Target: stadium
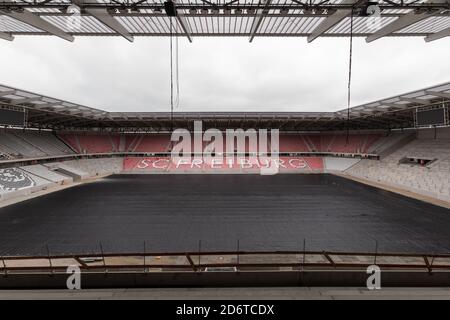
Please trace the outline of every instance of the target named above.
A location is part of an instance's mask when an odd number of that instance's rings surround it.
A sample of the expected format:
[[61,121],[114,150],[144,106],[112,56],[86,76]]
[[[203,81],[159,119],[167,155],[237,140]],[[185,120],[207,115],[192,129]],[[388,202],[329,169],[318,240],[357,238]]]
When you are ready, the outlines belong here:
[[[205,162],[176,164],[170,161],[172,146],[170,113],[110,113],[10,87],[0,86],[3,118],[22,126],[26,118],[26,129],[6,126],[1,133],[1,204],[11,204],[1,209],[1,246],[3,262],[9,272],[28,270],[59,269],[74,259],[88,269],[142,269],[144,265],[164,272],[224,268],[238,268],[252,272],[292,270],[286,274],[296,274],[295,270],[306,267],[335,270],[341,268],[358,269],[377,259],[393,269],[420,270],[430,281],[429,270],[446,270],[450,240],[448,233],[450,192],[450,132],[447,127],[450,82],[351,108],[349,120],[344,115],[346,110],[332,113],[190,113],[174,114],[174,126],[191,130],[195,120],[202,120],[205,128],[230,128],[257,124],[257,128],[283,127],[279,137],[279,173],[275,175],[259,175],[260,163],[242,162],[209,164]],[[257,152],[246,142],[244,159]],[[413,277],[403,285],[417,283]],[[300,133],[297,128],[311,128]],[[350,131],[343,130],[348,122]]]
[[[450,283],[450,133],[449,125],[450,81],[363,104],[333,111],[272,112],[176,111],[156,112],[108,111],[0,83],[0,257],[0,289],[66,288],[67,269],[74,266],[83,272],[83,288],[237,286],[322,286],[365,287],[370,265],[380,267],[385,287],[448,287]],[[138,36],[186,37],[190,41],[197,36],[247,36],[251,42],[256,37],[306,37],[309,43],[320,37],[365,37],[367,42],[386,37],[422,37],[429,42],[450,36],[449,2],[381,2],[381,24],[373,28],[364,23],[368,1],[289,2],[213,3],[202,1],[122,4],[114,2],[46,1],[41,3],[16,2],[0,4],[0,38],[11,41],[22,36],[53,36],[72,41],[77,37],[120,36],[131,42]],[[176,130],[196,136],[187,143],[190,154],[179,162],[172,161],[178,140],[172,137]],[[75,4],[83,26],[73,32],[67,25]],[[228,149],[218,149],[204,136],[211,131]],[[264,174],[264,169],[274,166],[277,174]],[[243,134],[242,138],[228,135],[229,130]],[[205,152],[215,160],[206,160]]]

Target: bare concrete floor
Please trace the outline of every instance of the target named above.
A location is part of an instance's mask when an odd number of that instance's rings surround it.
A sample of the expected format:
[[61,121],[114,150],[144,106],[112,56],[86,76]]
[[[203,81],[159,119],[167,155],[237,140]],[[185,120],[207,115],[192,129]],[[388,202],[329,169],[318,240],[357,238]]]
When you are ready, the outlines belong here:
[[140,289],[96,289],[72,291],[66,290],[0,290],[0,300],[19,299],[36,300],[59,299],[71,299],[114,300],[118,299],[161,300],[258,300],[266,299],[283,300],[339,300],[362,299],[374,300],[387,299],[397,299],[420,300],[424,299],[443,300],[450,300],[450,288],[389,288],[373,291],[363,288],[322,288],[316,287],[312,288],[306,287],[271,287],[269,288],[162,288]]

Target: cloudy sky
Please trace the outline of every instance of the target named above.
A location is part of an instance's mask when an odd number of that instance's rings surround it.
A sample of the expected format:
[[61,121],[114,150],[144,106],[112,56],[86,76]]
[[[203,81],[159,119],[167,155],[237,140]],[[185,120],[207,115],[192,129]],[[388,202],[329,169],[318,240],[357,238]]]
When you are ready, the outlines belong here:
[[[304,38],[257,38],[250,44],[247,38],[195,38],[193,44],[180,37],[179,45],[180,106],[175,111],[333,111],[346,107],[349,39],[343,38],[320,38],[309,45]],[[0,41],[0,83],[109,111],[169,111],[169,38],[136,38],[133,44],[121,38],[77,38],[73,44],[53,37],[25,37],[17,36],[14,42]],[[352,106],[450,81],[450,41],[446,38],[426,44],[422,38],[383,38],[367,45],[362,37],[354,40]]]

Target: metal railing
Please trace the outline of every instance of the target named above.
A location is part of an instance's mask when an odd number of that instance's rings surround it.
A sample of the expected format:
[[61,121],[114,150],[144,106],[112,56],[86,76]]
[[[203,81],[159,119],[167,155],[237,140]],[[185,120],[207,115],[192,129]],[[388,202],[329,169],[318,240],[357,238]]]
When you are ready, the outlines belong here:
[[225,268],[238,271],[257,271],[268,270],[272,271],[335,270],[362,270],[371,265],[376,265],[381,268],[401,271],[406,270],[415,270],[427,272],[440,271],[450,271],[450,254],[418,254],[396,253],[312,251],[221,251],[216,252],[164,252],[106,253],[102,252],[93,254],[61,255],[11,256],[0,257],[0,271],[5,275],[14,272],[63,272],[70,266],[77,265],[82,271],[103,272],[117,272],[128,271],[139,272],[158,271],[162,272],[169,271],[207,272],[217,268]]

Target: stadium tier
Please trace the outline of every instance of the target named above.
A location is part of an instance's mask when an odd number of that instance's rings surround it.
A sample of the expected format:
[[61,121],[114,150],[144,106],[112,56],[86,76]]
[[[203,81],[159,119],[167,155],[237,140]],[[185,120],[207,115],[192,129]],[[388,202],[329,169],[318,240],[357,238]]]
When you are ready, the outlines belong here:
[[[380,184],[387,188],[393,187],[450,202],[450,141],[448,107],[450,82],[334,112],[177,112],[173,114],[165,112],[110,112],[76,104],[5,86],[0,86],[0,102],[13,105],[15,109],[26,122],[26,127],[6,124],[0,132],[0,197],[4,199],[76,181],[118,173],[135,174],[213,174],[217,173],[264,174],[276,167],[278,173],[297,173],[302,174],[335,173],[370,184]],[[213,150],[209,142],[197,143],[196,138],[191,138],[191,157],[175,160],[171,156],[179,147],[171,139],[171,132],[175,127],[190,132],[206,132],[210,129],[219,129],[223,134],[223,149]],[[279,129],[279,145],[273,144],[271,137],[267,136],[267,149],[259,150],[259,140],[233,138],[233,143],[227,140],[226,130],[247,130],[247,137],[260,130]],[[418,123],[416,112],[437,111],[444,116],[433,129],[425,129]],[[215,159],[198,156],[198,146],[208,153],[214,153]],[[229,152],[231,147],[234,154],[231,163]],[[43,105],[41,101],[52,101],[51,105]]]
[[99,159],[85,159],[71,160],[62,162],[63,165],[68,167],[77,169],[80,172],[87,176],[100,176],[104,175],[117,173],[121,173],[123,169],[123,164],[124,160],[121,158],[101,158]]
[[380,160],[362,160],[347,170],[346,173],[353,176],[405,189],[446,200],[450,200],[450,132],[446,131],[437,139],[424,132],[419,133],[419,138],[412,141]]
[[52,156],[67,155],[74,154],[72,149],[50,132],[41,132],[33,130],[5,130],[0,132],[0,150],[1,158],[6,159],[31,158],[35,158]]
[[[175,163],[170,157],[171,143],[169,134],[131,134],[63,133],[56,135],[49,132],[14,130],[4,130],[0,135],[0,149],[3,155],[0,188],[3,195],[13,192],[27,190],[27,192],[90,177],[121,173],[259,173],[261,168],[266,168],[274,161],[280,173],[311,173],[336,172],[357,178],[411,190],[418,193],[445,200],[450,199],[450,135],[448,129],[439,129],[436,138],[431,130],[383,133],[351,133],[348,138],[342,133],[304,134],[280,134],[280,156],[275,160],[266,157],[252,158],[248,156],[234,158],[230,164],[229,158],[179,160]],[[47,163],[39,164],[24,166],[26,160],[35,161],[46,160]],[[246,151],[252,151],[247,142]],[[57,156],[65,156],[60,161]],[[90,158],[94,155],[101,158]]]
[[347,134],[322,134],[314,135],[304,134],[302,135],[292,135],[280,136],[280,152],[310,152],[333,153],[364,154],[371,153],[371,146],[383,136],[380,134],[350,134],[347,141]]
[[[169,153],[173,144],[170,140],[171,136],[167,134],[93,134],[60,134],[59,137],[74,150],[78,153],[83,154],[108,153],[125,153],[129,152],[144,153]],[[372,153],[374,144],[384,136],[381,134],[350,134],[347,142],[347,134],[305,134],[285,135],[281,134],[279,141],[279,153],[325,153],[368,154]],[[245,151],[249,153],[256,152],[248,142],[246,141]],[[206,148],[207,144],[205,141],[202,148]],[[194,144],[193,141],[191,150],[194,151]]]

